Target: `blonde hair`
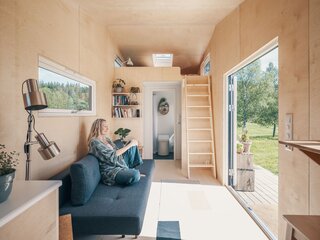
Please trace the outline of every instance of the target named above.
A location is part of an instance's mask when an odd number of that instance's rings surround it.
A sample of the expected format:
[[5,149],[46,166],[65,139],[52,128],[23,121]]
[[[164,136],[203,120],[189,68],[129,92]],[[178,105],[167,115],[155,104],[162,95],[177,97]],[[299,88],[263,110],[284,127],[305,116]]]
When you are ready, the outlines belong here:
[[98,137],[101,133],[102,135],[102,123],[107,121],[104,119],[96,119],[93,123],[91,127],[91,128],[88,138],[88,144],[89,144],[91,139],[94,138]]

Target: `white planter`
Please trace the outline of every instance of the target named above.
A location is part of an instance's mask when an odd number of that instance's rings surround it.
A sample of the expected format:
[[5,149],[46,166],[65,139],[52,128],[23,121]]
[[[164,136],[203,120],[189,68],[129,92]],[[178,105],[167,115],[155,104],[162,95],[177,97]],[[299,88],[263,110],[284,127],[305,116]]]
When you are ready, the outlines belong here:
[[116,89],[115,87],[115,92],[120,93],[122,93],[123,89],[122,87],[117,87]]

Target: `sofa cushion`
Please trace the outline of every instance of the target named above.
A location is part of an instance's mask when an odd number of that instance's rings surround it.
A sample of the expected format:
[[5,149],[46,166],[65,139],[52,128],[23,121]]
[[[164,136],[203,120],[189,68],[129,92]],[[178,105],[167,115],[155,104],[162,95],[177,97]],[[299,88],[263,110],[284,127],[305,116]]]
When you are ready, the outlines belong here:
[[70,171],[70,167],[68,167],[68,168],[61,172],[55,175],[48,180],[61,180],[62,182],[62,184],[59,189],[59,206],[61,206],[67,202],[71,201],[70,200],[71,192],[71,182]]
[[154,169],[155,165],[154,160],[148,159],[144,159],[143,162],[143,164],[136,167],[140,172],[140,173],[148,176],[152,176]]
[[86,203],[90,198],[92,194],[96,188],[101,178],[99,168],[99,164],[97,158],[92,155],[88,155],[79,161],[72,164],[70,168],[70,173],[72,185],[71,188],[71,201],[72,205],[82,205]]

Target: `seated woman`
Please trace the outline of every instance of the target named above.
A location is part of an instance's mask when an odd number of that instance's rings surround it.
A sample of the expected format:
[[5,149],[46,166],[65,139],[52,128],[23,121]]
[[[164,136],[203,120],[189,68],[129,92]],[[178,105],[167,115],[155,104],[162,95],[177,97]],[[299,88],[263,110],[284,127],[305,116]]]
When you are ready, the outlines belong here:
[[117,149],[116,145],[107,137],[108,127],[105,119],[97,119],[93,122],[88,139],[89,153],[95,156],[99,160],[100,172],[103,183],[107,185],[119,184],[122,185],[129,185],[138,182],[140,179],[140,173],[135,167],[143,163],[137,148],[138,142],[134,139],[127,145],[123,148]]

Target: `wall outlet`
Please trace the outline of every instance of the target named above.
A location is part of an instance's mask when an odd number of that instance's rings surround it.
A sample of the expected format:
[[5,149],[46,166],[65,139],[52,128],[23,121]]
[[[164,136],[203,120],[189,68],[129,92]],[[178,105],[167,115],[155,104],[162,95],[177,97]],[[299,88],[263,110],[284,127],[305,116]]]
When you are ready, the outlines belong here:
[[[291,113],[287,113],[285,117],[285,140],[293,140],[293,114]],[[293,147],[287,146],[286,145],[286,149],[292,151],[293,151]]]

